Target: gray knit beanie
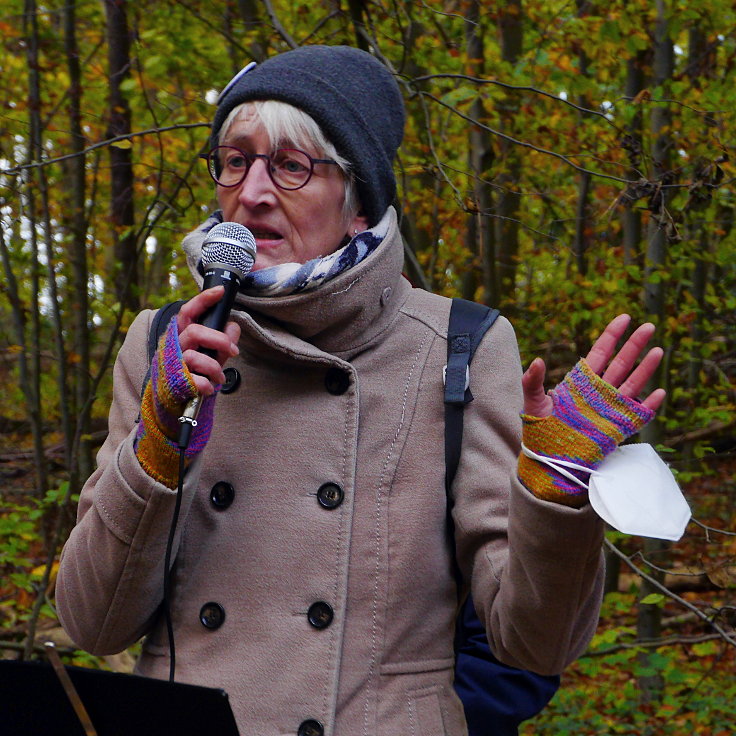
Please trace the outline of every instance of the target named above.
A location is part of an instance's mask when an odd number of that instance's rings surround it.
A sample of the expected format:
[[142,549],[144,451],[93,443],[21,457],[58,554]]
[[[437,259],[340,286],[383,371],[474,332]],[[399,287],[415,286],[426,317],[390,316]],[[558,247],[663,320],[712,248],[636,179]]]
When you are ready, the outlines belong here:
[[220,128],[231,111],[241,103],[253,100],[278,100],[292,105],[311,115],[340,154],[350,162],[362,208],[372,227],[379,221],[395,197],[396,185],[393,170],[394,157],[403,137],[404,109],[401,93],[391,73],[373,56],[359,49],[343,46],[304,46],[270,58],[240,74],[221,95],[211,128],[210,145],[217,145]]

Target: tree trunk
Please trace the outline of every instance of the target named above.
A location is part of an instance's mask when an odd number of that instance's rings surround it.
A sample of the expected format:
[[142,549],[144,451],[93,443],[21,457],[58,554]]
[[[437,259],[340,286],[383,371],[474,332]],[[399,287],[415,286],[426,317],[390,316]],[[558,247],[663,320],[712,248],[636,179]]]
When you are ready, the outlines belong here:
[[365,25],[365,4],[364,0],[348,0],[348,4],[349,12],[355,35],[355,43],[357,47],[367,52],[369,51],[369,45],[364,33]]
[[[37,423],[33,421],[35,457],[42,465],[37,471],[38,485],[35,493],[42,499],[48,489],[45,460],[43,449],[42,418],[40,396],[41,351],[40,347],[41,317],[40,303],[38,298],[40,281],[37,265],[39,261],[37,210],[35,191],[36,184],[44,196],[43,168],[39,167],[35,171],[37,182],[33,182],[33,175],[29,173],[27,197],[33,259],[33,292],[32,299],[33,309],[32,346],[33,383],[29,398],[33,404]],[[39,69],[39,39],[37,9],[34,0],[26,0],[24,26],[29,74],[29,94],[28,98],[29,120],[29,135],[28,156],[29,162],[40,162],[43,157],[40,108],[41,104]],[[31,659],[33,645],[40,607],[40,591],[36,590],[36,603],[28,621],[22,659]],[[45,518],[43,527],[44,541],[48,545],[50,541],[50,530]],[[44,212],[44,221],[48,223],[48,212]]]
[[[498,303],[504,305],[506,313],[512,313],[515,297],[516,275],[518,263],[519,239],[519,225],[521,162],[514,145],[508,141],[500,140],[498,161],[502,167],[497,180],[500,190],[496,209],[495,238],[498,250],[499,267]],[[500,11],[500,20],[499,24],[502,59],[511,65],[516,64],[521,56],[523,41],[522,14],[522,0],[509,0]],[[517,104],[510,96],[499,104],[500,126],[503,132],[513,135]]]
[[[632,205],[624,208],[622,220],[624,255],[624,263],[638,263],[640,259],[642,235],[642,222],[641,213]],[[641,110],[637,109],[627,132],[625,147],[627,151],[630,167],[627,173],[627,179],[634,181],[640,179],[642,175],[641,169],[642,137],[642,117]],[[625,87],[625,94],[627,98],[635,98],[645,87],[645,75],[644,71],[645,57],[645,52],[639,52],[634,57],[627,60],[627,71]]]
[[[662,324],[664,312],[666,279],[661,278],[667,262],[667,190],[661,189],[651,202],[646,261],[647,282],[645,280],[644,305],[646,315],[656,324]],[[665,86],[671,78],[674,68],[673,44],[669,35],[668,22],[664,0],[655,0],[657,13],[654,35],[654,82],[657,87]],[[651,128],[653,143],[651,152],[654,178],[665,183],[669,174],[670,142],[668,135],[671,114],[665,103],[653,107],[651,115]],[[637,635],[640,640],[658,639],[661,631],[661,608],[656,605],[639,603],[637,622]],[[643,703],[659,701],[663,692],[663,678],[658,673],[651,675],[644,675],[639,678],[640,695]],[[660,540],[646,539],[644,546],[645,556],[662,568],[666,567],[668,544]],[[661,443],[663,436],[663,427],[658,418],[645,427],[641,434],[641,440],[655,446]],[[652,380],[649,389],[662,384],[664,373],[661,365]],[[646,581],[642,581],[640,595],[642,599],[656,590]],[[649,667],[651,663],[649,652],[645,651],[639,654],[639,662],[644,667]],[[663,573],[652,571],[652,578],[663,578]]]
[[[685,214],[688,220],[687,236],[694,246],[689,250],[694,254],[692,277],[692,297],[695,304],[695,313],[689,328],[690,337],[693,342],[687,369],[687,387],[691,397],[691,406],[694,408],[698,399],[697,390],[701,383],[701,373],[703,366],[701,346],[706,339],[706,330],[703,324],[707,307],[705,298],[709,275],[709,266],[711,247],[710,228],[703,223],[706,202],[700,206],[693,201]],[[711,54],[706,35],[698,26],[689,30],[689,52],[686,72],[694,87],[700,87],[701,77],[710,73]],[[694,458],[695,441],[688,441],[683,444],[683,466],[688,469]]]
[[[587,271],[587,253],[589,249],[591,237],[590,206],[589,199],[591,183],[591,176],[586,172],[581,172],[579,176],[577,206],[576,204],[575,231],[573,241],[573,250],[576,268],[579,275],[584,276]],[[586,52],[581,48],[578,54],[579,69],[581,76],[587,77],[589,61]],[[578,16],[583,17],[590,13],[591,3],[587,0],[577,0]],[[585,95],[580,95],[577,102],[580,107],[587,108],[589,103]],[[580,124],[582,128],[585,122],[581,119]]]
[[[482,303],[492,305],[498,300],[495,247],[493,222],[490,218],[493,204],[490,187],[482,181],[492,167],[494,156],[490,133],[471,125],[469,131],[468,167],[471,183],[468,200],[472,203],[466,233],[466,244],[472,257],[463,279],[462,293],[466,299],[475,300],[480,274],[482,279]],[[467,61],[470,75],[481,78],[485,75],[483,34],[480,22],[480,0],[473,0],[468,7],[465,24]],[[470,109],[470,117],[476,120],[482,120],[486,114],[482,101],[476,98]]]
[[[238,0],[237,4],[238,8],[239,14],[245,25],[246,33],[251,40],[248,48],[253,60],[257,62],[262,62],[268,57],[268,40],[271,32],[271,28],[263,19],[259,3],[254,0]],[[239,67],[233,70],[233,74],[238,73]]]
[[[418,227],[414,211],[409,207],[403,207],[403,202],[396,201],[396,206],[399,219],[399,223],[405,246],[405,271],[414,285],[431,291],[437,288],[437,251],[440,234],[436,214],[432,218],[432,227]],[[423,27],[414,21],[410,11],[408,21],[403,29],[403,44],[405,51],[403,67],[397,72],[410,78],[424,75],[427,71],[416,63],[416,41],[424,32]],[[433,202],[435,214],[437,209],[439,181],[428,167],[415,173],[401,172],[398,176],[403,176],[405,192],[415,187],[427,194],[427,200]],[[424,265],[423,272],[417,254],[430,254],[429,263]],[[424,130],[424,117],[418,124],[418,130]],[[351,13],[351,18],[357,34],[359,29],[355,25],[355,19]],[[411,108],[407,108],[407,116],[412,114]],[[427,136],[432,134],[427,130]],[[421,82],[419,88],[424,87]]]
[[[33,439],[36,482],[35,492],[38,497],[43,497],[48,487],[47,466],[43,446],[43,414],[41,400],[41,314],[39,298],[40,290],[40,263],[36,219],[36,205],[33,175],[29,169],[26,181],[26,200],[30,234],[31,264],[31,316],[30,335],[28,341],[24,335],[20,344],[24,347],[24,355],[28,355],[28,376],[22,378],[25,397],[28,407]],[[26,0],[24,8],[24,32],[29,75],[28,94],[29,126],[28,161],[33,163],[41,154],[40,109],[40,91],[38,49],[37,8],[34,0]]]
[[[133,172],[131,147],[122,147],[113,145],[108,148],[111,172],[111,217],[114,245],[113,249],[114,259],[113,267],[116,296],[121,308],[136,312],[140,309],[137,242],[134,230]],[[126,0],[104,0],[108,49],[109,106],[110,118],[107,133],[108,138],[127,135],[131,132],[131,118],[129,104],[121,88],[122,82],[128,78],[130,69],[130,40],[126,12],[127,5]]]
[[[90,392],[90,348],[88,276],[86,238],[87,234],[85,160],[84,150],[85,142],[81,120],[81,77],[78,47],[76,37],[76,2],[69,2],[64,7],[64,42],[70,81],[68,100],[69,112],[70,150],[76,155],[65,162],[65,179],[68,183],[69,205],[66,209],[67,214],[67,228],[70,233],[69,258],[71,269],[71,302],[76,307],[72,311],[74,364],[76,429],[72,454],[75,467],[68,470],[78,478],[87,478],[92,472],[92,452],[88,437],[90,429],[91,397]],[[70,492],[74,493],[78,490],[76,480],[70,476]]]

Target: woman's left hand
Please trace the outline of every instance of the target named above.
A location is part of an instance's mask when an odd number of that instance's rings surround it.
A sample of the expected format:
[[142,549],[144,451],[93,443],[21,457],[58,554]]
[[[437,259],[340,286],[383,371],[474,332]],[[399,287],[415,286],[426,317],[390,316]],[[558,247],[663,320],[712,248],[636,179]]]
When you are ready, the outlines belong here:
[[[646,322],[637,328],[616,354],[616,346],[628,327],[631,320],[628,314],[620,314],[610,322],[595,342],[585,359],[592,370],[627,397],[636,399],[655,372],[663,356],[662,347],[653,347],[645,353],[637,366],[637,361],[655,332],[655,325]],[[552,397],[544,391],[545,363],[541,358],[535,358],[521,379],[524,395],[524,413],[536,417],[545,417],[551,415],[553,407]],[[640,403],[655,412],[665,399],[665,390],[657,387]]]

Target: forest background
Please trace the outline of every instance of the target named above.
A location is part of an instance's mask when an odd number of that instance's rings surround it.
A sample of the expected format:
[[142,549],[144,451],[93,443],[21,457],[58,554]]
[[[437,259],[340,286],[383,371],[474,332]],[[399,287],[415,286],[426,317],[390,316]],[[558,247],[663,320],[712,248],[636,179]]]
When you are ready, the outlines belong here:
[[731,734],[736,720],[736,487],[735,474],[736,283],[733,178],[736,42],[734,5],[726,0],[510,0],[506,2],[365,0],[184,0],[48,2],[5,0],[1,13],[0,278],[0,433],[0,657],[39,658],[44,640],[55,639],[68,663],[126,670],[133,652],[101,660],[77,651],[60,630],[53,609],[53,582],[59,550],[70,528],[81,484],[94,467],[94,453],[104,437],[114,356],[135,313],[192,293],[178,243],[213,207],[213,186],[201,159],[217,94],[244,64],[305,43],[348,44],[370,50],[395,73],[407,102],[408,124],[397,167],[402,231],[406,241],[406,273],[417,286],[498,306],[515,324],[525,365],[537,354],[546,358],[554,384],[616,312],[655,321],[666,356],[657,382],[668,389],[667,403],[642,439],[655,445],[676,472],[695,516],[681,542],[671,544],[607,533],[608,591],[599,631],[587,654],[563,676],[563,686],[549,707],[526,728],[526,733]]

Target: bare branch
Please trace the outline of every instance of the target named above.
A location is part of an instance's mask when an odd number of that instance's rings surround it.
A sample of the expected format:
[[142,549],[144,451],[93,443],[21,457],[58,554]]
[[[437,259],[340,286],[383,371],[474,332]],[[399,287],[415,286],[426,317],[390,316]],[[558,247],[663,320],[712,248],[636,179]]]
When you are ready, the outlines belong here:
[[712,527],[705,524],[694,518],[692,518],[691,521],[703,529],[708,533],[712,532],[714,533],[721,534],[727,536],[736,536],[736,532],[733,532],[725,530]]
[[676,447],[685,443],[690,442],[703,440],[731,429],[736,425],[736,419],[728,422],[717,422],[710,426],[701,428],[687,432],[671,439],[667,444],[671,447]]
[[736,647],[736,635],[728,631],[711,619],[708,615],[686,600],[678,596],[661,583],[655,578],[649,575],[639,567],[633,563],[632,559],[621,551],[607,539],[604,539],[604,545],[618,557],[640,577],[648,582],[652,587],[673,600],[696,615],[700,619],[717,632],[721,639]]
[[292,50],[299,47],[299,45],[290,35],[283,26],[276,15],[270,0],[263,0],[263,4],[266,10],[268,16],[275,30]]
[[596,177],[614,181],[624,184],[630,184],[635,183],[630,180],[590,170],[577,164],[566,156],[534,145],[526,141],[519,140],[490,127],[471,117],[465,114],[456,108],[444,102],[439,98],[427,92],[419,91],[418,94],[424,97],[431,99],[440,105],[448,109],[463,119],[495,135],[516,145],[533,150],[543,154],[551,156],[560,160],[579,172],[588,174]]
[[425,9],[434,14],[444,17],[455,18],[460,20],[465,23],[469,23],[473,25],[480,25],[476,22],[470,20],[462,15],[455,13],[439,11],[436,7],[432,7],[422,0],[421,4]]
[[166,132],[172,130],[179,130],[203,127],[210,127],[210,123],[188,123],[186,124],[179,124],[158,128],[144,130],[121,135],[98,142],[87,147],[81,151],[66,155],[20,165],[6,169],[0,170],[0,175],[12,175],[17,174],[25,170],[33,169],[67,160],[78,156],[82,156],[94,150],[110,146],[121,141],[129,140],[136,137]]
[[322,18],[302,40],[300,45],[306,45],[313,36],[325,25],[332,19],[341,15],[343,12],[338,9],[331,12]]
[[708,634],[697,636],[674,636],[651,640],[634,640],[630,642],[624,642],[599,650],[589,650],[581,657],[600,657],[615,653],[624,650],[639,650],[643,648],[658,648],[666,646],[683,645],[690,645],[714,640],[718,640],[722,638],[719,634]]
[[412,78],[409,83],[422,82],[437,79],[460,79],[482,85],[487,84],[493,85],[508,90],[523,92],[531,92],[551,99],[564,104],[579,112],[603,118],[606,122],[618,132],[622,131],[612,122],[606,113],[581,106],[559,96],[531,86],[524,86],[508,84],[495,79],[488,79],[475,77],[463,74],[445,73],[438,73]]
[[247,57],[250,52],[242,46],[237,39],[227,32],[220,26],[209,21],[207,17],[203,15],[190,5],[182,0],[174,0],[174,3],[182,7],[195,18],[197,22],[201,24],[204,28],[208,28],[224,38]]
[[[17,642],[7,641],[0,641],[0,650],[4,650],[22,652],[24,651],[25,644]],[[78,650],[71,647],[57,647],[57,651],[61,654],[66,655],[74,655]],[[34,643],[31,650],[35,653],[43,654],[45,650],[42,644],[38,644]]]
[[426,125],[426,130],[428,134],[428,143],[437,168],[440,173],[453,192],[457,202],[462,205],[462,195],[457,188],[445,173],[445,168],[436,150],[431,130],[429,112],[427,107],[422,99],[422,107],[424,114]]

